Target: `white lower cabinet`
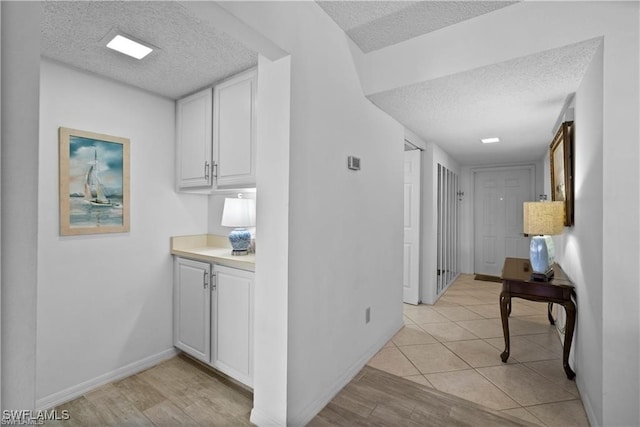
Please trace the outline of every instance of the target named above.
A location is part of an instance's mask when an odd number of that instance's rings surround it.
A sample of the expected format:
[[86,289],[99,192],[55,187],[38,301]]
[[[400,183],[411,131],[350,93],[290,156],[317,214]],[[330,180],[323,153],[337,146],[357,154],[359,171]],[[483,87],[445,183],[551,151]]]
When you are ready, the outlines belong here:
[[254,276],[253,272],[176,257],[174,263],[174,345],[185,352],[246,385],[253,387],[253,326]]
[[210,285],[209,287],[211,266],[207,263],[176,257],[174,261],[174,345],[192,356],[206,363],[210,361],[211,314]]
[[211,303],[212,311],[211,322],[212,340],[211,365],[217,369],[247,385],[252,387],[253,371],[253,293],[254,273],[216,265],[213,268],[215,280],[215,286],[211,296]]

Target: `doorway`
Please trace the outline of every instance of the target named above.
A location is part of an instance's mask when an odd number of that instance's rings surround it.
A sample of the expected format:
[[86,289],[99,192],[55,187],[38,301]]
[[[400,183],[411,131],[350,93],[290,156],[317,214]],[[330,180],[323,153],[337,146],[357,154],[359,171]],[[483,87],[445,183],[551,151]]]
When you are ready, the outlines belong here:
[[421,150],[405,143],[404,162],[404,228],[403,281],[403,302],[416,305],[420,303],[420,246],[421,182]]
[[534,166],[519,166],[521,167],[497,168],[475,170],[473,174],[474,182],[474,273],[493,276],[500,276],[505,257],[516,257],[527,258],[529,254],[529,239],[523,235],[523,202],[534,200]]

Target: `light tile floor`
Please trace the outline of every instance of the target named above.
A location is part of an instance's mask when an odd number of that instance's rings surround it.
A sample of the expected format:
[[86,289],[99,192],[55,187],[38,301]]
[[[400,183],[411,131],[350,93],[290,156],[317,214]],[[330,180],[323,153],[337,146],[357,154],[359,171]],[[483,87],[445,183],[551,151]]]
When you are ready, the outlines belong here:
[[590,426],[588,421],[575,382],[566,379],[562,365],[562,347],[554,327],[549,324],[546,313],[547,304],[514,298],[509,322],[511,338],[511,354],[507,364],[501,362],[500,355],[504,347],[499,305],[500,283],[476,281],[473,275],[460,275],[435,305],[404,305],[404,326],[380,352],[369,361],[369,365],[382,370],[509,414],[543,426]]

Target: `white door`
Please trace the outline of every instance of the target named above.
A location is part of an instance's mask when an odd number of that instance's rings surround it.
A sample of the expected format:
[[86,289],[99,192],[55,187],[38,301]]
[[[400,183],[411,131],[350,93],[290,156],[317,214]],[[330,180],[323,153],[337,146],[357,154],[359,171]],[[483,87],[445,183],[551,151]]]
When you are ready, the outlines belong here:
[[403,291],[403,301],[406,303],[415,304],[419,304],[419,272],[420,250],[420,204],[421,150],[412,150],[404,152],[404,256]]
[[510,169],[479,171],[474,173],[474,228],[475,232],[474,269],[476,274],[482,274],[500,276],[505,257],[529,258],[529,240],[523,235],[523,203],[534,199],[533,178],[533,169],[529,168]]
[[177,101],[176,106],[177,164],[178,188],[200,187],[211,186],[212,182],[211,163],[212,151],[212,90],[209,88]]
[[215,285],[212,295],[213,314],[212,319],[212,355],[211,362],[214,367],[247,385],[252,387],[253,368],[253,293],[254,273],[227,267],[214,265]]
[[210,292],[209,288],[210,276],[210,264],[181,258],[175,258],[174,267],[174,345],[194,357],[209,364],[210,356]]
[[244,186],[255,186],[256,148],[256,120],[255,107],[257,76],[256,70],[250,70],[218,85],[214,89],[213,147],[216,164],[216,182],[218,188],[236,188]]

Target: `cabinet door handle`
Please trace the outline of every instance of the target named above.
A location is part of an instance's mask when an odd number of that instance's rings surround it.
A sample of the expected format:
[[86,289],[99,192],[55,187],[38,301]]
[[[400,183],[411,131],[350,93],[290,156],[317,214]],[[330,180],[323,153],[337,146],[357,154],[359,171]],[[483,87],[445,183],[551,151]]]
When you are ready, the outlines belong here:
[[208,180],[209,178],[210,169],[210,165],[208,161],[205,161],[204,168],[205,179]]
[[208,273],[207,271],[204,271],[203,278],[203,285],[205,290],[207,289],[208,283],[207,279]]
[[213,177],[216,178],[217,178],[218,166],[217,162],[214,161],[213,164]]
[[211,275],[211,287],[214,292],[217,288],[217,276],[215,272],[212,272]]

